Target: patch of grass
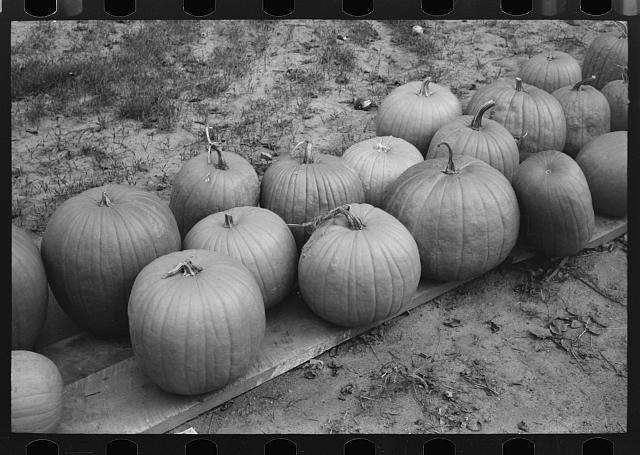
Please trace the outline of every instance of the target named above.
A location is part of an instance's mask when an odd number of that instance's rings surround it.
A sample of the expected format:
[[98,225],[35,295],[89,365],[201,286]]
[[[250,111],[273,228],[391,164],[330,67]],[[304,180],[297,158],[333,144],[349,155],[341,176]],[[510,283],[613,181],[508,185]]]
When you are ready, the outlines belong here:
[[424,34],[414,34],[412,31],[412,26],[415,25],[415,21],[396,20],[386,22],[390,26],[392,33],[392,41],[417,55],[422,63],[435,57],[442,49],[442,44],[432,37],[437,35],[434,32],[434,25],[427,21],[420,23],[424,30]]
[[374,26],[369,21],[363,20],[355,20],[353,21],[349,21],[348,34],[349,40],[355,44],[361,46],[365,46],[378,39],[379,39],[379,35]]

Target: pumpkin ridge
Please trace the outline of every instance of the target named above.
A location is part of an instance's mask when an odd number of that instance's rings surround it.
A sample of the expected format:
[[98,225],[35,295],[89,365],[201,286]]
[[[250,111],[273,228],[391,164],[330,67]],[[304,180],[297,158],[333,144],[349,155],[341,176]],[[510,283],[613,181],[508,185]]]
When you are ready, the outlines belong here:
[[[83,302],[83,305],[78,310],[84,313],[91,310],[87,306],[87,301],[82,294],[84,293],[79,290],[73,293],[74,294],[73,298],[71,292],[66,291],[68,289],[67,282],[63,280],[63,286],[65,289],[65,293],[67,296],[74,300],[78,298],[78,293],[80,298]],[[72,264],[76,265],[82,262],[79,258],[83,256],[80,254],[86,252],[81,248],[77,248],[77,244],[71,247],[75,249],[75,255],[74,260]],[[89,228],[87,226],[90,221],[95,221],[90,217],[86,217],[82,226],[79,237],[84,238],[85,231]],[[64,270],[62,276],[65,276],[68,272],[69,274],[74,267],[73,265],[67,269],[70,271]]]

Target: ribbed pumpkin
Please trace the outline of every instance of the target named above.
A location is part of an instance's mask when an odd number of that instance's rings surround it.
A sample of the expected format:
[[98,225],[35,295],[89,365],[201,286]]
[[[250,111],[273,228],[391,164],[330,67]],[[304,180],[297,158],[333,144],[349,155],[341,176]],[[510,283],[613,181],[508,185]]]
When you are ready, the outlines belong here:
[[498,81],[481,88],[476,91],[466,108],[466,113],[472,115],[479,110],[482,105],[490,100],[495,100],[495,106],[492,110],[491,118],[501,124],[515,137],[519,139],[520,162],[532,153],[553,149],[561,150],[564,146],[566,138],[566,120],[561,105],[552,95],[541,89],[534,86],[522,83],[521,78],[516,78],[514,83],[510,81]]
[[583,147],[576,157],[576,161],[582,170],[588,183],[595,212],[604,216],[619,217],[625,216],[627,212],[627,161],[628,135],[626,131],[617,131],[608,133],[593,139]]
[[209,250],[185,250],[160,257],[145,267],[137,277],[131,293],[128,307],[131,340],[134,353],[140,367],[150,380],[167,392],[183,395],[195,395],[219,389],[243,374],[251,364],[263,340],[265,329],[265,311],[260,288],[251,272],[237,259]]
[[398,137],[406,140],[418,148],[424,156],[427,151],[432,137],[441,126],[462,114],[460,102],[448,87],[431,82],[431,78],[427,78],[424,82],[416,81],[407,83],[396,88],[384,99],[379,108],[376,120],[376,135]]
[[417,148],[405,140],[391,136],[385,136],[368,139],[354,144],[345,151],[342,157],[357,173],[364,185],[365,197],[365,202],[378,207],[382,204],[387,187],[403,172],[411,166],[424,160],[423,156]]
[[88,190],[67,200],[57,209],[46,227],[41,246],[41,251],[46,271],[53,294],[60,305],[78,325],[98,336],[115,336],[127,334],[127,303],[133,282],[141,269],[157,257],[180,249],[181,241],[176,222],[168,206],[155,194],[132,186],[120,185],[107,185]]
[[628,107],[629,103],[628,90],[628,77],[627,68],[625,67],[623,71],[623,79],[614,80],[607,83],[602,89],[602,93],[606,98],[609,104],[611,111],[611,131],[619,131],[628,129]]
[[403,223],[414,237],[419,247],[423,277],[445,281],[463,280],[479,276],[498,265],[505,259],[516,243],[519,226],[519,210],[515,194],[509,182],[503,174],[483,161],[463,155],[454,155],[449,146],[449,157],[430,159],[413,166],[403,173],[390,188],[385,201],[385,210]]
[[[326,154],[314,153],[308,141],[302,141],[288,154],[284,154],[267,169],[261,183],[261,206],[275,212],[289,224],[300,224],[311,220],[343,204],[364,202],[365,197],[363,184],[355,171],[341,158]],[[300,250],[305,240],[305,228],[290,226]],[[304,146],[303,153],[297,153],[300,146]]]
[[174,181],[169,205],[175,216],[182,238],[199,221],[210,214],[239,206],[258,206],[260,194],[260,183],[256,172],[252,165],[244,158],[234,153],[223,152],[216,146],[210,146],[207,153],[196,156],[184,164],[176,176]]
[[298,266],[299,288],[305,302],[316,315],[339,326],[352,327],[375,323],[396,314],[413,297],[420,279],[420,259],[417,244],[409,232],[400,222],[384,211],[369,204],[353,204],[337,209],[334,215],[316,229],[303,248]]
[[522,66],[518,74],[523,82],[537,87],[551,93],[559,88],[576,83],[582,79],[582,75],[580,66],[577,60],[570,55],[560,51],[552,51],[533,56]]
[[465,155],[482,160],[497,169],[510,181],[519,163],[519,152],[517,144],[512,135],[501,124],[487,118],[483,123],[482,116],[496,104],[492,99],[483,104],[473,115],[461,116],[441,127],[436,133],[428,150],[426,158],[448,157],[447,149],[436,145],[444,142],[448,143],[457,154]]
[[29,349],[33,348],[45,322],[48,302],[48,283],[40,252],[28,234],[21,228],[12,225],[12,262],[11,275],[12,287],[11,302],[12,308],[11,312],[12,322],[12,349]]
[[285,298],[291,291],[296,275],[298,256],[295,240],[287,224],[275,213],[263,208],[247,206],[234,208],[208,216],[196,224],[189,232],[183,242],[183,249],[206,249],[223,253],[240,260],[254,275],[261,289],[265,308],[271,308]]
[[11,354],[11,431],[23,433],[47,433],[54,432],[60,422],[62,415],[63,380],[57,367],[50,359],[34,352],[22,350],[13,350]]
[[589,189],[584,175],[577,163],[570,156],[558,151],[545,151],[529,158],[519,166],[513,181],[513,185],[519,201],[522,217],[522,237],[535,250],[550,257],[573,255],[582,250],[591,238],[594,228],[594,216]]
[[627,28],[623,23],[615,21],[620,30],[614,32],[602,34],[594,39],[585,53],[582,70],[583,79],[595,74],[596,78],[594,85],[597,89],[602,89],[606,83],[619,78],[620,68],[628,65],[628,45]]
[[595,81],[595,75],[572,86],[565,86],[553,92],[553,96],[561,103],[566,119],[567,135],[563,151],[574,158],[583,145],[593,138],[609,132],[610,130],[611,117],[609,104],[605,96],[595,88],[586,84]]

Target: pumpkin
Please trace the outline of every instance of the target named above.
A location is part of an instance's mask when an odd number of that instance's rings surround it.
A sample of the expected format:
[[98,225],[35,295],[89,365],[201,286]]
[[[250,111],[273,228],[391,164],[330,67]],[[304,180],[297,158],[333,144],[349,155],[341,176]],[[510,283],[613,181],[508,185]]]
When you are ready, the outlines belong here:
[[519,201],[522,214],[522,235],[525,242],[535,250],[550,257],[573,255],[583,249],[590,240],[593,233],[595,221],[589,188],[584,175],[577,163],[570,156],[558,151],[545,151],[529,158],[519,166],[513,181],[513,186]]
[[623,71],[623,79],[614,80],[609,82],[600,90],[607,100],[609,104],[611,112],[611,131],[619,131],[628,129],[628,107],[629,103],[628,90],[628,75],[626,66]]
[[63,380],[57,367],[50,359],[34,352],[22,350],[12,350],[11,355],[11,431],[18,433],[51,433],[57,428],[61,420],[62,410]]
[[403,173],[390,188],[385,201],[385,210],[403,223],[418,243],[423,277],[443,281],[453,281],[469,279],[480,275],[500,264],[505,259],[516,243],[519,226],[519,211],[516,196],[507,178],[499,171],[481,160],[463,155],[455,155],[448,144],[444,143],[449,150],[448,158],[432,158],[413,166]]
[[364,184],[365,202],[375,206],[381,206],[387,188],[402,172],[411,166],[424,160],[423,156],[417,148],[403,139],[390,136],[385,136],[368,139],[354,144],[345,151],[342,157],[356,172]]
[[616,32],[602,34],[593,41],[585,52],[582,70],[583,79],[595,74],[596,78],[594,85],[597,89],[602,89],[608,82],[618,79],[620,73],[620,69],[628,65],[628,46],[627,27],[621,22],[616,22],[620,30]]
[[560,51],[551,51],[546,53],[542,53],[534,56],[524,63],[519,72],[519,76],[523,82],[537,87],[550,93],[562,87],[574,84],[582,79],[582,74],[580,66],[577,60],[570,55]]
[[640,14],[640,0],[613,0],[613,10],[622,15],[629,16],[636,16]]
[[564,146],[566,138],[566,120],[561,105],[552,95],[541,89],[531,85],[524,84],[520,78],[516,76],[515,83],[508,81],[497,81],[477,90],[467,106],[466,113],[472,115],[479,110],[482,105],[490,100],[494,100],[495,106],[492,110],[491,119],[496,121],[505,127],[512,135],[518,139],[521,161],[533,153],[551,149],[561,150]]
[[[182,238],[199,221],[210,214],[240,206],[257,206],[259,202],[260,190],[260,183],[256,172],[252,165],[244,158],[234,153],[223,153],[217,145],[210,144],[207,153],[198,155],[192,158],[182,166],[174,181],[169,205],[175,216]],[[212,147],[216,153],[212,155]]]
[[261,289],[265,307],[270,308],[280,302],[290,293],[295,280],[298,257],[295,239],[286,223],[277,215],[269,210],[263,208],[247,206],[234,208],[210,215],[197,223],[189,232],[183,242],[183,249],[210,249],[237,258],[253,273]]
[[361,326],[381,321],[399,312],[403,306],[411,300],[418,286],[421,271],[418,247],[408,230],[396,219],[384,211],[369,204],[351,204],[336,209],[332,215],[313,232],[303,248],[298,266],[299,286],[304,301],[314,313],[323,319],[337,325],[348,327]]
[[123,335],[127,333],[127,303],[132,284],[142,268],[157,257],[180,249],[181,241],[176,222],[168,206],[154,193],[126,185],[107,185],[87,190],[69,199],[59,206],[48,223],[41,243],[41,252],[52,292],[63,310],[81,327],[97,336],[108,337]]
[[431,139],[439,127],[462,114],[460,102],[448,87],[431,82],[431,78],[427,78],[423,82],[415,81],[407,83],[396,88],[384,99],[379,108],[376,120],[376,136],[392,136],[404,139],[418,148],[424,156],[427,152]]
[[263,339],[265,330],[265,310],[260,288],[251,272],[238,260],[226,255],[208,250],[184,250],[159,257],[142,269],[132,288],[128,310],[132,347],[140,368],[154,383],[167,392],[183,395],[195,395],[219,389],[245,373],[257,353]]
[[608,133],[593,139],[584,146],[577,155],[576,160],[585,176],[590,190],[595,212],[604,216],[617,217],[625,216],[627,212],[627,158],[628,136],[626,131],[617,131]]
[[[365,198],[363,185],[357,173],[342,159],[335,156],[313,152],[308,141],[302,141],[288,154],[284,154],[267,169],[261,183],[261,206],[275,212],[289,224],[300,224],[311,220],[341,205],[363,202]],[[305,242],[305,229],[299,226],[290,226],[299,250]],[[297,153],[298,149],[304,145],[303,153]]]
[[450,144],[455,153],[470,156],[484,161],[498,170],[510,181],[519,162],[519,152],[517,144],[512,135],[498,122],[488,119],[482,122],[483,114],[496,105],[492,99],[483,104],[473,115],[461,116],[441,127],[436,133],[427,153],[426,159],[447,156],[447,150],[436,145],[445,142]]
[[565,86],[553,92],[553,96],[560,102],[565,115],[567,127],[567,137],[563,151],[574,158],[585,143],[594,138],[610,131],[611,116],[609,104],[605,96],[595,88],[585,84],[595,81],[595,75],[581,81],[572,86]]
[[12,225],[12,241],[11,245],[12,269],[11,277],[12,287],[11,301],[12,311],[12,349],[32,349],[46,320],[48,300],[48,285],[44,265],[39,250],[27,233],[22,229]]

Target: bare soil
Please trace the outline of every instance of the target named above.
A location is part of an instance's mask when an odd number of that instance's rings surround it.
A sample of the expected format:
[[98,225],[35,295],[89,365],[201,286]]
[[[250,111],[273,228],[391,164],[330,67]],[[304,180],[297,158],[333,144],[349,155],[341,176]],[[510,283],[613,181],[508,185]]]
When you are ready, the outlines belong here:
[[[375,110],[354,110],[353,97],[367,97],[377,104],[397,85],[429,75],[458,95],[464,107],[476,89],[498,78],[514,76],[522,63],[533,54],[556,49],[568,52],[581,62],[586,47],[601,32],[616,29],[611,21],[423,21],[424,35],[411,34],[412,21],[199,21],[155,23],[77,21],[12,23],[12,222],[41,235],[54,209],[68,198],[90,187],[113,182],[133,184],[154,191],[168,202],[174,176],[184,160],[205,150],[204,127],[210,124],[226,149],[247,157],[261,176],[268,165],[261,152],[277,154],[305,138],[323,152],[339,155],[351,144],[375,135]],[[567,260],[532,261],[516,266],[505,266],[343,345],[174,430],[192,426],[200,433],[475,432],[618,432],[626,430],[627,261],[625,236],[598,250],[589,250]]]

